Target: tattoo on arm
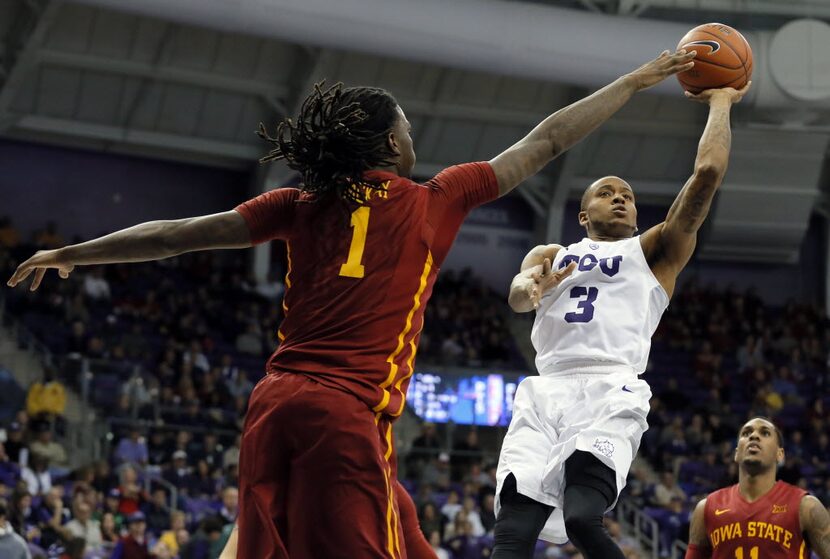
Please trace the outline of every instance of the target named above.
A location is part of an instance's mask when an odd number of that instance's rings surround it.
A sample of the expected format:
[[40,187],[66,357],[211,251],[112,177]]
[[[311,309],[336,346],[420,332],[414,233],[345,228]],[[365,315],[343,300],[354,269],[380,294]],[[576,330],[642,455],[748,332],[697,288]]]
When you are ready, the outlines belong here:
[[695,174],[686,184],[670,209],[667,216],[667,222],[676,222],[684,234],[694,234],[707,216],[712,200],[726,170],[731,146],[730,113],[730,104],[717,104],[711,107],[707,124],[699,143],[695,166]]
[[821,559],[830,559],[830,514],[820,501],[814,497],[810,496],[806,496],[803,501],[803,504],[801,512],[803,517],[806,511],[806,524],[803,519],[804,531],[813,550]]

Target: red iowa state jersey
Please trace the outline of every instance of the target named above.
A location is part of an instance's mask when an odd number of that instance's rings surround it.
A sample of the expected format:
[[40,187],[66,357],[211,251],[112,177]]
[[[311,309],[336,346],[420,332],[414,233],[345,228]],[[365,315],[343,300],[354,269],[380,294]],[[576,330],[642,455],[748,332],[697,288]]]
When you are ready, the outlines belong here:
[[342,204],[315,202],[296,189],[286,188],[268,192],[235,208],[246,219],[255,245],[275,238],[287,241],[288,267],[284,300],[285,317],[279,329],[280,346],[268,361],[267,370],[306,374],[322,384],[354,393],[374,411],[396,417],[402,413],[426,306],[439,269],[466,215],[474,208],[497,197],[499,185],[489,163],[469,163],[448,168],[423,185],[387,172],[371,171],[365,176],[382,182],[382,191],[367,188],[365,204],[352,207],[350,216]]
[[751,503],[747,502],[740,493],[736,485],[716,491],[707,497],[704,513],[705,528],[713,550],[712,559],[809,559],[810,551],[801,531],[799,513],[801,500],[808,493],[797,487],[778,480],[771,490],[761,498]]

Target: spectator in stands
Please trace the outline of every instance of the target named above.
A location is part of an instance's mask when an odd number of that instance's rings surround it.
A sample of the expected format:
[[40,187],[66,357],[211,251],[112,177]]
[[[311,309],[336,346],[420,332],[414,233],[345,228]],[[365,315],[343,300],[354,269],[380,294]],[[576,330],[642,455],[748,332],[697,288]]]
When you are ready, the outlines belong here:
[[161,487],[155,487],[152,492],[150,501],[146,502],[142,505],[142,510],[145,515],[149,532],[157,536],[161,535],[164,530],[169,526],[171,517],[171,512],[167,504],[167,493],[165,489]]
[[5,215],[0,217],[0,247],[7,249],[14,249],[20,244],[20,234],[14,226],[10,216]]
[[450,457],[448,453],[442,451],[437,458],[432,458],[426,465],[423,470],[421,477],[421,483],[429,485],[434,487],[441,491],[445,491],[449,490],[451,481],[450,470]]
[[673,497],[679,498],[681,502],[685,502],[687,497],[684,491],[677,483],[675,475],[670,471],[666,471],[661,474],[660,478],[660,482],[656,485],[654,493],[654,500],[657,505],[663,507],[668,507],[671,503]]
[[450,559],[450,555],[448,550],[441,545],[442,538],[440,533],[438,530],[434,530],[428,534],[428,540],[432,549],[435,554],[437,559]]
[[236,349],[241,353],[258,357],[263,354],[263,348],[262,333],[257,323],[249,323],[246,327],[245,331],[239,334],[236,339],[235,344]]
[[61,444],[53,440],[53,435],[50,427],[48,423],[42,423],[38,425],[36,440],[29,445],[30,451],[34,454],[39,454],[46,458],[51,466],[57,466],[61,468],[68,466],[68,456],[65,450]]
[[64,489],[60,486],[56,486],[51,488],[44,496],[39,506],[34,507],[33,515],[40,531],[40,539],[38,543],[42,547],[47,549],[54,544],[69,537],[69,533],[64,526],[70,519],[70,514],[65,508],[62,499]]
[[483,496],[479,513],[481,523],[486,534],[492,535],[495,524],[496,516],[495,518],[494,505],[495,497],[494,493],[488,493]]
[[418,517],[419,517],[421,530],[426,535],[435,531],[440,533],[442,541],[443,537],[445,525],[448,521],[446,517],[438,512],[434,503],[430,501],[423,504],[420,509]]
[[19,422],[15,421],[10,424],[6,431],[7,437],[4,446],[6,453],[11,461],[16,463],[22,467],[27,465],[29,451],[23,436],[23,427]]
[[137,425],[132,425],[129,430],[127,437],[123,437],[119,442],[116,448],[114,456],[116,463],[134,463],[142,466],[148,464],[148,448],[140,429]]
[[197,339],[191,340],[191,342],[187,350],[182,353],[182,361],[190,364],[193,368],[205,373],[210,370],[210,364],[208,358],[204,352],[201,343]]
[[451,455],[452,465],[452,475],[453,481],[460,481],[472,464],[480,462],[482,455],[482,451],[478,437],[478,432],[476,426],[471,426],[466,434],[464,439],[456,442]]
[[213,477],[209,466],[203,458],[197,461],[195,470],[188,476],[186,481],[187,492],[189,496],[193,497],[208,498],[215,495],[217,485],[216,481]]
[[99,522],[91,518],[91,507],[85,502],[81,500],[75,502],[73,506],[73,514],[74,518],[67,523],[65,527],[71,536],[83,538],[87,546],[91,550],[98,550],[104,545]]
[[448,492],[446,503],[441,508],[441,514],[445,516],[449,522],[453,522],[457,513],[464,508],[460,502],[460,498],[458,492],[454,490]]
[[31,559],[31,555],[28,549],[26,542],[21,536],[16,533],[7,517],[8,509],[5,501],[0,499],[0,556],[4,559]]
[[222,492],[221,497],[222,501],[222,505],[219,511],[219,516],[223,519],[225,523],[231,523],[235,522],[238,515],[238,509],[239,493],[237,487],[226,487]]
[[190,472],[190,470],[187,465],[188,453],[180,449],[174,452],[172,456],[173,461],[171,466],[164,471],[163,476],[165,480],[177,487],[183,488],[187,486],[187,482]]
[[55,249],[63,246],[66,244],[64,240],[57,232],[57,224],[53,221],[48,221],[45,228],[35,232],[33,240],[38,249]]
[[137,470],[129,465],[122,465],[119,472],[120,484],[119,483],[120,499],[118,509],[120,513],[127,517],[140,510],[141,505],[146,499],[142,489],[139,483],[139,478]]
[[27,396],[26,407],[28,415],[35,419],[51,423],[57,418],[62,417],[65,411],[66,401],[65,389],[62,383],[54,378],[54,371],[48,367],[44,371],[43,379],[35,382],[30,387]]
[[228,447],[224,452],[222,462],[223,466],[227,468],[229,466],[234,465],[238,465],[239,461],[239,456],[241,440],[241,435],[237,435],[232,446]]
[[151,556],[148,550],[148,542],[146,536],[146,519],[142,512],[138,511],[131,514],[127,519],[127,535],[121,538],[116,545],[112,554],[111,559],[150,559]]
[[215,516],[207,516],[201,522],[198,530],[180,550],[180,559],[210,559],[219,556],[221,549],[222,521]]
[[173,556],[178,556],[180,545],[183,545],[181,533],[188,534],[186,527],[186,514],[182,511],[173,511],[170,516],[169,521],[169,529],[164,531],[158,539],[163,542],[171,552]]
[[486,531],[482,522],[475,499],[469,496],[464,498],[462,508],[459,514],[464,514],[470,526],[470,534],[474,537],[480,537],[484,535]]
[[109,283],[105,277],[102,267],[94,267],[84,275],[82,292],[85,296],[94,303],[110,301],[111,296],[111,291]]
[[229,395],[233,398],[243,397],[247,400],[254,387],[253,383],[248,379],[248,375],[243,371],[240,372],[234,376],[233,380],[228,380],[225,382]]
[[0,487],[13,487],[20,475],[20,468],[18,464],[11,461],[5,450],[5,445],[0,442]]
[[49,468],[49,461],[47,457],[39,453],[33,453],[30,458],[30,466],[24,467],[21,472],[21,478],[26,484],[28,491],[31,495],[37,496],[48,493],[52,486],[52,477]]
[[116,523],[116,516],[111,512],[106,512],[102,515],[100,523],[102,538],[105,547],[112,547],[120,540],[120,530]]

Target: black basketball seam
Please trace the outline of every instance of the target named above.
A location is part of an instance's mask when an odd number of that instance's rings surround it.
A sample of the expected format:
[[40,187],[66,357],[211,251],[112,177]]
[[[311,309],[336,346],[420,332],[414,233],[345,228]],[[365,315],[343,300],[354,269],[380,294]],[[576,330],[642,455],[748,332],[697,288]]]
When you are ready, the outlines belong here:
[[[723,41],[723,44],[728,47],[736,56],[739,61],[740,61],[748,80],[749,74],[747,71],[745,62],[742,58],[732,46],[727,41]],[[707,34],[717,39],[723,39],[715,34],[705,30],[701,29],[699,32]],[[747,55],[749,55],[750,49],[747,41]],[[728,67],[726,68],[733,69],[739,69],[737,68],[732,68]],[[716,65],[724,67],[724,66],[716,64]]]
[[695,64],[705,64],[713,66],[731,70],[735,70],[744,69],[746,72],[746,68],[741,65],[734,67],[728,66],[714,62],[702,60],[695,60]]
[[707,86],[702,86],[695,84],[689,82],[684,80],[678,74],[678,80],[684,85],[697,89],[701,91],[708,89],[715,89],[728,86],[730,84],[736,82],[743,78],[741,77],[723,83],[719,85]]

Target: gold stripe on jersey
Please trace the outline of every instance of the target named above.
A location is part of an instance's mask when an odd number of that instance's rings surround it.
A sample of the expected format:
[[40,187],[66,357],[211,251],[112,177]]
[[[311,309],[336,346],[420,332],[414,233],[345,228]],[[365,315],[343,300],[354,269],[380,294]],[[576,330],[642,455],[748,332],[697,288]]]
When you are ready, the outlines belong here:
[[803,539],[799,550],[799,559],[805,559],[805,551],[806,543]]
[[390,365],[390,371],[388,376],[384,382],[378,387],[384,392],[381,401],[372,410],[378,412],[384,410],[389,403],[391,394],[387,387],[393,384],[398,372],[398,365],[395,361],[403,349],[405,345],[404,341],[406,336],[412,328],[412,319],[415,313],[421,304],[420,298],[427,286],[429,274],[431,270],[433,262],[431,251],[428,251],[427,256],[421,276],[419,286],[413,298],[413,304],[407,316],[404,328],[398,335],[398,342],[396,347],[386,360]]
[[387,539],[387,549],[390,555],[394,559],[400,556],[400,551],[397,525],[398,527],[398,520],[397,513],[394,506],[394,494],[396,481],[392,477],[392,471],[389,459],[392,453],[392,425],[390,421],[387,426],[384,438],[386,443],[386,450],[384,454],[384,458],[386,462],[384,466],[384,475],[386,484],[387,496],[387,513],[386,517]]
[[[418,330],[410,339],[410,355],[407,361],[407,371],[395,384],[395,389],[400,390],[403,383],[412,376],[414,372],[413,365],[417,351],[417,347],[415,341],[422,330],[424,325],[424,321],[423,319]],[[400,407],[397,411],[390,414],[395,417],[400,416],[405,408],[406,400],[406,395],[402,393],[402,398]]]
[[392,531],[394,538],[394,547],[399,557],[400,555],[399,539],[397,527],[399,523],[398,517],[398,513],[394,506],[395,487],[391,483],[397,483],[396,479],[392,479],[392,471],[391,464],[389,461],[393,451],[392,430],[392,423],[388,421],[385,438],[387,447],[384,457],[387,463],[387,467],[389,468],[390,490],[390,499],[393,504],[392,511]]
[[[291,285],[290,275],[292,270],[292,266],[290,252],[290,245],[288,241],[286,241],[287,267],[287,271],[285,277],[285,284],[286,288],[283,294],[282,306],[284,314],[283,318],[283,322],[288,313],[288,308],[285,302],[286,297]],[[280,342],[284,341],[285,336],[280,329],[277,330],[277,336]]]

